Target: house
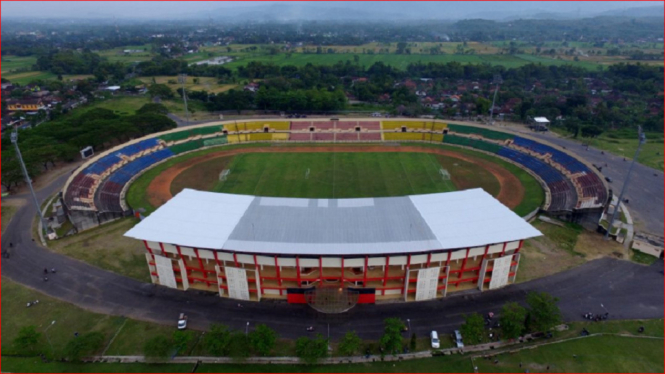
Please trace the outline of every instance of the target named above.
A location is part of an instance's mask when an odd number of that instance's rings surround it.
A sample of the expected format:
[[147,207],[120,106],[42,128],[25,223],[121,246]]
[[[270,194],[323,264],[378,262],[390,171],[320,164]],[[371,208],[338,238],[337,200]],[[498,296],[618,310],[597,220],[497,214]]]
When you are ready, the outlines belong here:
[[259,84],[255,82],[253,82],[243,87],[245,91],[256,92],[259,90]]
[[530,128],[536,131],[548,131],[548,127],[550,123],[550,121],[545,117],[532,117],[534,118],[529,118]]
[[22,111],[26,112],[31,111],[37,111],[41,109],[46,109],[46,107],[43,103],[41,99],[8,99],[7,102],[7,109],[10,111]]

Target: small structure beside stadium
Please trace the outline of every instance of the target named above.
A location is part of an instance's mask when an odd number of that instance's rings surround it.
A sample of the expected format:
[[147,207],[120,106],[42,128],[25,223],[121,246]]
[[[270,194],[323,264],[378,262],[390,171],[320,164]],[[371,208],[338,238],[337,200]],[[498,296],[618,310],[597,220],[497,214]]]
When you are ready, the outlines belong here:
[[394,197],[335,199],[282,198],[226,194],[185,189],[124,235],[144,242],[146,258],[153,283],[181,290],[194,289],[211,291],[233,299],[259,301],[264,298],[285,299],[292,303],[308,303],[331,312],[343,312],[356,303],[372,303],[383,300],[419,301],[445,297],[448,293],[476,288],[482,291],[500,288],[514,282],[518,270],[522,241],[542,234],[481,188],[454,192]]

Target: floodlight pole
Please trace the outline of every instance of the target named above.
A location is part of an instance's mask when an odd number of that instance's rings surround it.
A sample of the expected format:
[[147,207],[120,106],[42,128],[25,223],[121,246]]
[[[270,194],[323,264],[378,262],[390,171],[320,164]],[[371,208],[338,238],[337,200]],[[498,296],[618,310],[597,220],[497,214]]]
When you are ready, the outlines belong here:
[[493,114],[495,107],[495,102],[499,87],[500,83],[501,85],[502,80],[501,76],[497,74],[497,75],[494,76],[493,83],[495,83],[496,84],[494,93],[490,115],[490,125],[494,124],[493,118]]
[[26,182],[28,186],[40,219],[42,226],[42,230],[47,230],[47,226],[33,188],[29,174],[23,160],[18,144],[18,134],[16,126],[15,129],[11,134],[11,141],[13,145],[14,143],[16,153],[18,157],[24,176]]
[[638,146],[624,181],[618,200],[617,204],[613,212],[610,220],[608,224],[607,232],[605,234],[604,239],[608,240],[614,220],[615,220],[626,189],[629,182],[632,171],[637,159],[643,144],[646,143],[646,139],[645,135],[642,131],[641,125],[638,128],[638,140],[639,138]]
[[189,125],[189,115],[187,101],[186,93],[185,89],[185,85],[187,78],[187,74],[179,74],[178,77],[179,83],[181,83],[182,93],[183,98],[187,125]]

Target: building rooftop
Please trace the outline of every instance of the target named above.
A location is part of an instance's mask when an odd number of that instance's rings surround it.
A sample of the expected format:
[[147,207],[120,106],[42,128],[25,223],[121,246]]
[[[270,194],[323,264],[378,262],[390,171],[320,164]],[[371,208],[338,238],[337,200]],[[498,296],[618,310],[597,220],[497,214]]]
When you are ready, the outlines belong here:
[[341,199],[312,199],[263,197],[206,192],[185,189],[126,233],[127,237],[188,247],[256,253],[314,255],[363,255],[387,253],[411,253],[474,247],[525,239],[541,235],[541,233],[482,189],[474,189],[454,192],[396,197]]

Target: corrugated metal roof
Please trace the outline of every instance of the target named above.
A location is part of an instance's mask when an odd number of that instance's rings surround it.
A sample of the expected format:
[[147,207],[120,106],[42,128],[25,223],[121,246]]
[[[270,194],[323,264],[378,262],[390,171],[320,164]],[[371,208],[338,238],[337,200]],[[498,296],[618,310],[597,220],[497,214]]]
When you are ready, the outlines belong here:
[[380,198],[344,199],[316,199],[272,198],[204,192],[186,189],[124,235],[130,237],[191,247],[278,254],[342,255],[421,252],[433,250],[464,248],[524,239],[541,235],[537,230],[481,189],[435,194]]

